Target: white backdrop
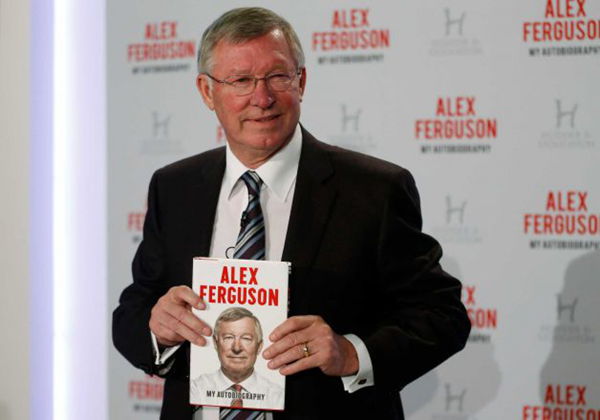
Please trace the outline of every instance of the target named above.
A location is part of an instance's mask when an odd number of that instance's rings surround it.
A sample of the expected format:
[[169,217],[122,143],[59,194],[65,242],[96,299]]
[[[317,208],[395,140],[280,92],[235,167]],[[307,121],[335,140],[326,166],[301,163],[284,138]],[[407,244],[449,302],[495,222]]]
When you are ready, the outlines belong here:
[[[600,140],[600,84],[597,80],[600,51],[600,4],[596,1],[543,0],[523,1],[434,0],[397,2],[378,0],[305,0],[301,2],[259,1],[288,19],[299,33],[307,58],[308,83],[301,121],[319,139],[396,162],[414,172],[421,194],[425,230],[439,239],[445,249],[444,267],[464,281],[464,299],[474,327],[467,349],[401,392],[409,419],[540,419],[544,410],[559,420],[572,411],[584,419],[600,419],[600,226],[600,171],[598,167]],[[195,88],[195,54],[193,50],[206,26],[224,11],[237,6],[257,5],[246,1],[210,2],[204,0],[107,2],[109,221],[109,306],[116,306],[119,292],[131,281],[129,265],[141,236],[147,187],[152,172],[164,164],[223,144],[223,135],[213,114],[206,110]],[[110,419],[158,418],[163,382],[133,369],[112,347],[109,351],[109,395]]]

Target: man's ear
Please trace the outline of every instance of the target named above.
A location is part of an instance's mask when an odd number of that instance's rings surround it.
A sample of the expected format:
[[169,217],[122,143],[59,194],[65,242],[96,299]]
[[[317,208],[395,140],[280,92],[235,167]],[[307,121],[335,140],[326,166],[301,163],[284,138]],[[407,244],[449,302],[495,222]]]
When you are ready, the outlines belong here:
[[263,346],[263,342],[262,340],[259,344],[257,352],[257,354],[261,352]]
[[210,110],[214,110],[213,94],[210,81],[207,75],[201,74],[197,76],[196,82],[197,88],[201,95],[205,104]]
[[304,66],[300,71],[301,72],[299,78],[300,76],[299,85],[300,99],[302,99],[302,95],[303,97],[305,91],[307,78],[306,69]]

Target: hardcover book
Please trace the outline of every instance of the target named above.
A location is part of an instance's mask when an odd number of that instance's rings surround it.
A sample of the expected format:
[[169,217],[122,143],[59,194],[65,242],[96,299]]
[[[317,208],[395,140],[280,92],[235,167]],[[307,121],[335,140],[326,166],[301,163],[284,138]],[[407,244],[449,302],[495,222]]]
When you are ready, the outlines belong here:
[[288,304],[288,280],[290,264],[286,262],[208,258],[193,259],[193,289],[205,302],[206,310],[193,309],[193,313],[213,328],[213,336],[208,338],[205,346],[191,345],[190,362],[190,404],[247,409],[284,410],[285,377],[277,371],[268,368],[261,352],[271,344],[268,335],[287,318]]

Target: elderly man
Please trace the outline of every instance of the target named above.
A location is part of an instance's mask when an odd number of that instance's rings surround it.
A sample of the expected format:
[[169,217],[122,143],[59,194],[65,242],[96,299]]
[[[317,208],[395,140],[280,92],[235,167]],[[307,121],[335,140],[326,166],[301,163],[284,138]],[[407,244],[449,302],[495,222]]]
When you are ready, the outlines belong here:
[[267,259],[291,262],[289,319],[268,334],[273,344],[262,352],[270,367],[287,376],[284,412],[267,413],[277,419],[314,419],[353,418],[403,419],[399,390],[462,348],[471,328],[460,298],[461,283],[440,269],[441,248],[435,240],[422,233],[418,193],[409,171],[393,164],[321,143],[299,124],[300,107],[307,80],[302,49],[293,28],[279,16],[262,8],[243,8],[226,12],[206,30],[201,40],[197,86],[207,107],[215,112],[225,132],[228,145],[175,163],[156,171],[150,183],[144,238],[133,261],[134,283],[124,290],[113,318],[114,344],[130,362],[145,371],[166,376],[161,419],[219,418],[221,414],[207,407],[194,413],[189,404],[189,344],[204,346],[212,328],[191,313],[191,308],[204,309],[204,302],[190,288],[193,256],[206,256]]
[[[271,407],[283,407],[283,389],[279,386],[258,373],[254,368],[257,357],[263,346],[263,334],[260,322],[249,310],[239,307],[233,307],[227,309],[220,314],[215,323],[213,334],[213,341],[221,366],[217,371],[201,375],[191,381],[191,395],[198,400],[204,399],[210,405],[260,408]],[[234,390],[241,396],[232,398],[205,398],[205,391],[225,391]]]

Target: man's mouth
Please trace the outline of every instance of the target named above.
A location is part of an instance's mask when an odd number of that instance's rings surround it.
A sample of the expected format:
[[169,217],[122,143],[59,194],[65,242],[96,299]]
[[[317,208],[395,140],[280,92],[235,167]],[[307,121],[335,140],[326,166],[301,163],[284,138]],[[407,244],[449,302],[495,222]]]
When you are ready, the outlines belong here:
[[250,119],[250,121],[259,122],[266,122],[271,121],[276,119],[281,115],[279,114],[274,114],[276,115],[272,115],[258,118],[254,118]]

